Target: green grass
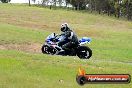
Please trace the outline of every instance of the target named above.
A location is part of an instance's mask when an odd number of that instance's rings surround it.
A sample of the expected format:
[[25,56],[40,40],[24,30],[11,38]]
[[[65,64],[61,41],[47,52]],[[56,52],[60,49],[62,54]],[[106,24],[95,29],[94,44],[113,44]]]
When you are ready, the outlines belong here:
[[[75,79],[77,72],[78,67],[82,64],[83,67],[86,68],[88,74],[89,73],[101,73],[99,74],[108,73],[130,73],[131,75],[131,65],[124,63],[109,61],[100,61],[92,60],[92,59],[88,61],[82,61],[76,58],[76,59],[70,58],[72,57],[53,56],[44,55],[36,54],[28,54],[23,52],[13,51],[8,51],[4,50],[6,51],[0,51],[1,54],[0,55],[1,59],[0,60],[1,67],[0,68],[1,70],[0,75],[1,77],[0,82],[3,87],[8,87],[15,88],[13,87],[19,88],[17,87],[24,88],[33,88],[37,87],[42,88],[44,87],[49,88],[55,87],[53,88],[58,88],[65,87],[63,88],[72,87],[79,88],[79,86],[76,82]],[[83,86],[84,88],[87,87],[102,87],[100,88],[107,86],[107,88],[111,88],[111,86],[114,88],[116,88],[120,86],[124,88],[124,87],[129,88],[130,84],[124,84],[119,85],[111,84],[102,84],[104,85],[98,84],[94,85],[91,84]],[[63,82],[59,82],[59,80],[63,80]],[[124,68],[128,67],[127,68],[127,69]]]
[[29,28],[24,28],[17,26],[9,25],[5,24],[1,24],[0,22],[0,44],[6,44],[4,43],[8,44],[13,43],[17,44],[24,43],[32,42],[33,43],[34,42],[43,43],[44,38],[48,36],[50,32],[46,31],[42,31],[41,29],[41,31],[29,30]]
[[[85,68],[86,72],[90,74],[94,73],[105,74],[112,74],[110,73],[116,74],[120,73],[125,74],[132,74],[132,33],[132,24],[128,21],[118,20],[114,18],[94,14],[84,13],[74,11],[58,10],[60,9],[55,10],[51,10],[47,8],[29,7],[27,5],[7,4],[0,4],[0,88],[63,88],[80,88],[80,87],[76,82],[75,78],[79,67],[81,66]],[[68,22],[74,30],[79,37],[87,36],[92,38],[92,41],[90,45],[88,45],[93,51],[93,56],[88,60],[81,60],[77,57],[44,55],[40,53],[36,53],[32,50],[31,52],[27,52],[28,47],[32,48],[37,47],[41,47],[37,50],[40,50],[42,45],[46,36],[53,32],[60,33],[59,26],[63,22]],[[91,84],[80,86],[83,88],[112,88],[110,87],[117,88],[132,88],[132,83],[128,84],[118,84],[120,85],[112,84]],[[17,47],[18,49],[14,48],[14,47],[19,45],[23,45],[23,47]],[[29,45],[32,44],[36,44],[36,46],[32,47]],[[20,48],[25,48],[27,49],[19,49]],[[58,80],[64,80],[61,82]]]

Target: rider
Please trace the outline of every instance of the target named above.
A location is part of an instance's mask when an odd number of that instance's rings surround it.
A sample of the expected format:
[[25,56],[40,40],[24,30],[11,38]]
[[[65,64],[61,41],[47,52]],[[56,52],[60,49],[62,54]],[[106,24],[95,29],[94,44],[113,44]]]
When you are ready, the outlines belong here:
[[78,39],[75,33],[72,31],[67,23],[63,23],[61,26],[61,28],[62,34],[60,34],[64,36],[64,40],[63,38],[58,44],[58,46],[61,46],[63,50],[67,51],[68,53],[69,49],[70,51],[72,47],[76,47],[79,43]]

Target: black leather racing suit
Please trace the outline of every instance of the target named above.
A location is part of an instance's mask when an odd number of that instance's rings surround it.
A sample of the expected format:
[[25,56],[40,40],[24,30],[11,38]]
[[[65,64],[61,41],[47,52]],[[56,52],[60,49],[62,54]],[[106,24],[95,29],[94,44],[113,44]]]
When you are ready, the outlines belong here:
[[67,31],[62,34],[65,38],[66,39],[64,39],[57,44],[62,47],[63,50],[68,51],[72,48],[77,46],[79,43],[78,39],[76,35],[72,30],[68,29]]

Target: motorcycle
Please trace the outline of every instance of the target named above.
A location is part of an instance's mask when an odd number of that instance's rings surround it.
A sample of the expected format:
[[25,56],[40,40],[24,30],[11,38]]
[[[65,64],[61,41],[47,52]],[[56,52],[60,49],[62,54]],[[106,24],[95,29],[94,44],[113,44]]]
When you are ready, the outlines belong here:
[[[49,35],[46,39],[41,49],[43,54],[59,55],[63,55],[63,56],[68,54],[65,53],[61,53],[64,51],[59,45],[58,47],[58,42],[62,40],[63,38],[64,40],[64,36],[62,35],[57,35],[54,33],[53,33]],[[71,51],[67,51],[69,52],[68,55],[71,56],[76,56],[76,54],[79,58],[84,59],[89,59],[92,55],[92,51],[88,46],[84,46],[84,45],[89,43],[90,45],[91,39],[87,37],[84,37],[79,40],[79,44],[75,47],[71,47],[73,48],[69,50]]]

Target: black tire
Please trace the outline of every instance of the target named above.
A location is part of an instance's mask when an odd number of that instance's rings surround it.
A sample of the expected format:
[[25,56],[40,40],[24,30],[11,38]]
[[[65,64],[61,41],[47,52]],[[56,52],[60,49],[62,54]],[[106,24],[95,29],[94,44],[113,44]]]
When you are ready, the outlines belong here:
[[92,55],[92,51],[89,47],[85,46],[79,46],[77,50],[77,56],[82,59],[89,59]]
[[53,48],[48,46],[49,45],[43,45],[41,49],[43,54],[49,54],[53,55],[56,54],[57,51],[55,51],[57,50]]
[[50,54],[50,47],[46,45],[43,45],[41,49],[43,54]]
[[57,50],[53,48],[50,48],[50,54],[52,55],[56,54]]

